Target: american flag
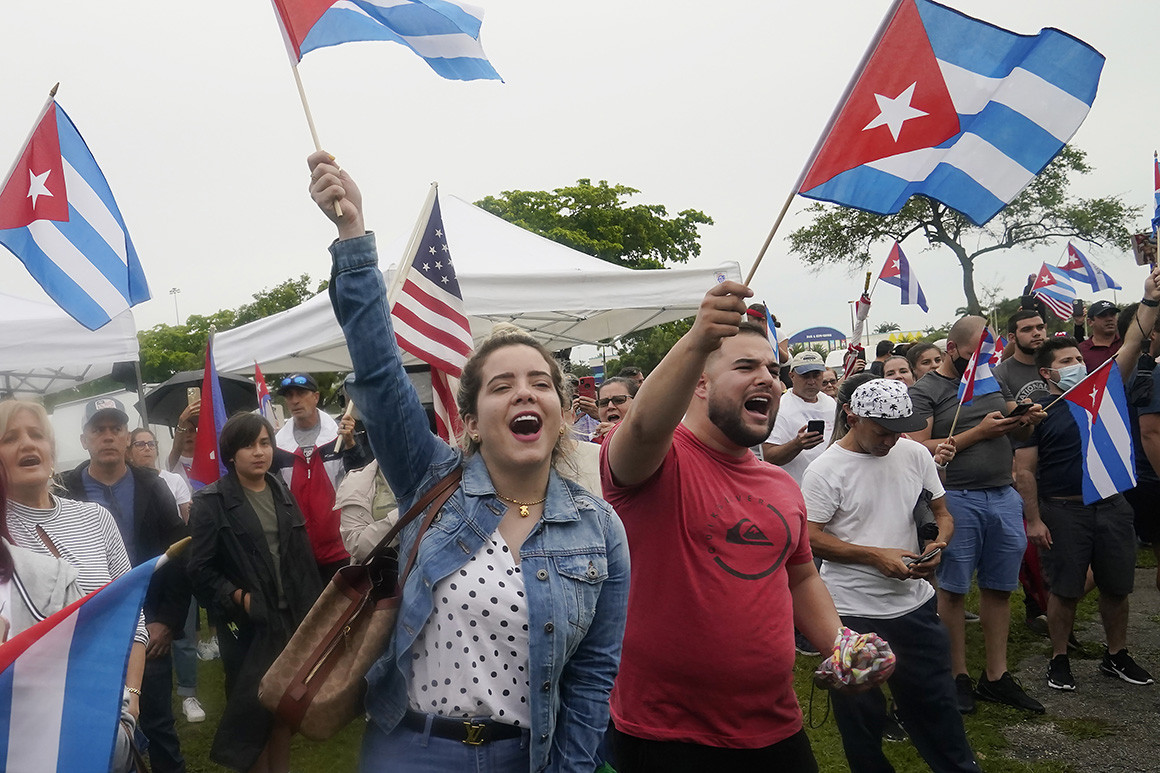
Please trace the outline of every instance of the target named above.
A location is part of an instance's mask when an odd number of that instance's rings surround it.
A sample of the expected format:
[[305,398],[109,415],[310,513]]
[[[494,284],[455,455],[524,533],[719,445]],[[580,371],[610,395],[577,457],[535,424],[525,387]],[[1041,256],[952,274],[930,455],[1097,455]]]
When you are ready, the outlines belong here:
[[421,216],[411,240],[401,287],[392,304],[392,315],[397,341],[402,350],[430,365],[437,434],[449,443],[461,426],[450,379],[459,377],[473,347],[473,340],[443,227],[436,186],[432,186],[425,217]]
[[1072,304],[1076,298],[1076,293],[1070,277],[1061,269],[1054,268],[1044,263],[1041,267],[1031,290],[1032,294],[1042,300],[1061,320],[1066,321],[1072,317]]

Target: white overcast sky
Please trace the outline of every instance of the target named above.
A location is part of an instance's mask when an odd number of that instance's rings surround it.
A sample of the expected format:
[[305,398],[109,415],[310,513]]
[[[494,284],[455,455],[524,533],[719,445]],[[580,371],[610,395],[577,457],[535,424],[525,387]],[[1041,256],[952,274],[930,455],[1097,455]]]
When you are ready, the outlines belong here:
[[[505,82],[445,82],[403,46],[386,43],[353,44],[311,52],[299,66],[323,143],[362,185],[369,224],[384,242],[411,228],[430,181],[470,201],[508,189],[552,189],[586,176],[640,188],[640,201],[702,210],[716,221],[702,230],[703,264],[737,259],[745,274],[889,2],[885,0],[768,1],[598,0],[565,3],[540,0],[478,0],[487,9],[481,40]],[[181,316],[241,305],[254,292],[306,271],[316,280],[329,275],[326,247],[335,231],[308,199],[305,159],[312,146],[269,0],[6,2],[0,10],[0,170],[15,158],[53,82],[62,82],[58,99],[88,142],[116,194],[154,295],[135,310],[139,328],[176,321],[170,288],[177,287]],[[954,0],[959,10],[1023,34],[1055,26],[1092,44],[1108,58],[1094,108],[1074,140],[1097,170],[1073,186],[1081,196],[1116,194],[1144,208],[1138,223],[1142,231],[1152,209],[1152,152],[1157,146],[1156,47],[1149,29],[1155,5],[1141,0],[1096,4],[1084,0]],[[857,294],[861,280],[835,268],[814,275],[788,254],[783,236],[802,223],[807,199],[796,199],[753,284],[757,298],[767,300],[791,332],[816,324],[848,329],[847,301]],[[921,239],[904,245],[931,304],[931,314],[898,305],[897,289],[883,286],[876,294],[871,322],[894,321],[909,329],[947,321],[963,302],[960,271],[949,251],[925,251]],[[1052,250],[995,254],[977,265],[977,287],[1000,284],[1004,295],[1015,295],[1042,260],[1057,263],[1063,244]],[[1121,244],[1087,252],[1127,288],[1121,296],[1136,297],[1144,277]],[[0,290],[45,299],[14,256],[0,248]]]

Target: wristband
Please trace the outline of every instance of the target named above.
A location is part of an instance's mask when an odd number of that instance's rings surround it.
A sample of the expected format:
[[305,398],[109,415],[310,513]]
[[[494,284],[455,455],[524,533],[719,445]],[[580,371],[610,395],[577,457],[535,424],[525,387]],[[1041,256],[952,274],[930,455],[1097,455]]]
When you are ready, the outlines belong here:
[[127,686],[126,685],[125,691],[136,696],[141,697],[142,693],[139,689]]
[[1160,307],[1160,300],[1155,300],[1144,298],[1139,302],[1143,305],[1148,307],[1155,308]]

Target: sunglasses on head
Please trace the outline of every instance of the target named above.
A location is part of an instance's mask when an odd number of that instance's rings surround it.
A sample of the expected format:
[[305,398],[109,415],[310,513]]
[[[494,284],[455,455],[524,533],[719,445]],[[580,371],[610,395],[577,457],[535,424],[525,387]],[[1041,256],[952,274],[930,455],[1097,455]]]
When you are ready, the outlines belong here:
[[610,403],[617,406],[622,405],[632,398],[628,395],[616,395],[596,400],[597,406],[602,408],[607,407]]
[[158,445],[157,441],[153,440],[149,441],[139,440],[132,443],[133,447],[139,449],[156,449]]
[[304,386],[308,384],[307,376],[302,375],[297,375],[293,376],[287,377],[282,380],[281,385],[284,388],[293,385]]

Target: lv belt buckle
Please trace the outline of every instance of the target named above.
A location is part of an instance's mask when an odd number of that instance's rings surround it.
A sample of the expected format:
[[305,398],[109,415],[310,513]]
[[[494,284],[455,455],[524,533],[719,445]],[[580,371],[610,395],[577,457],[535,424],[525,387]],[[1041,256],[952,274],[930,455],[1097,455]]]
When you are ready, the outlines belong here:
[[463,742],[464,744],[476,746],[484,743],[483,735],[487,725],[479,724],[475,724],[465,720],[464,724],[466,736]]

